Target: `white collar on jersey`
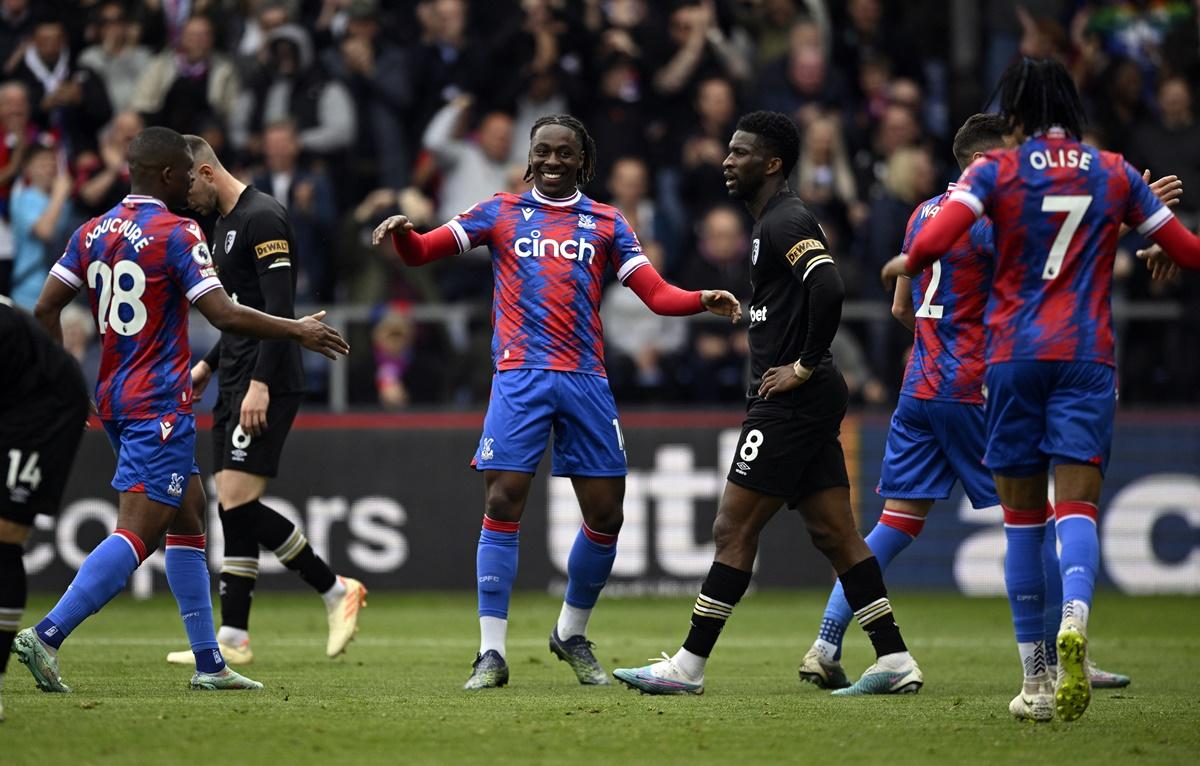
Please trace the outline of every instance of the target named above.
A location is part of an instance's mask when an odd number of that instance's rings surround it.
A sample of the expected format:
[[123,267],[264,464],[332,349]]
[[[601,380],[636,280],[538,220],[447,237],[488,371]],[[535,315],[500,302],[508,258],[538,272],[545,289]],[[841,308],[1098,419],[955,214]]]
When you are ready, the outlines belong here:
[[952,193],[957,187],[957,182],[949,182],[947,188],[947,193]]
[[578,203],[582,196],[581,192],[577,189],[571,197],[563,198],[554,198],[540,193],[535,186],[532,190],[532,195],[536,201],[548,205],[562,207],[567,207]]
[[127,194],[122,201],[122,204],[131,206],[141,204],[156,204],[166,209],[165,203],[155,197],[147,195]]

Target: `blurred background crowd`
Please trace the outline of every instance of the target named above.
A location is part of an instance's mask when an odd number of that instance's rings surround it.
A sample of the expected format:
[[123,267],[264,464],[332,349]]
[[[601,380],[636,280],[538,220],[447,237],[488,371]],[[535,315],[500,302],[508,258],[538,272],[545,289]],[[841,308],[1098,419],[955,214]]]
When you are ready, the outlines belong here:
[[[297,239],[300,305],[330,308],[357,348],[337,385],[317,359],[309,376],[313,400],[363,407],[479,406],[488,391],[491,276],[487,252],[474,252],[421,269],[405,269],[388,247],[372,248],[369,231],[383,217],[401,211],[428,230],[499,190],[522,191],[530,126],[543,113],[571,112],[583,119],[598,144],[598,175],[584,192],[621,209],[663,275],[685,288],[722,288],[747,298],[750,218],[725,196],[720,167],[737,115],[761,107],[791,114],[805,137],[791,184],[820,217],[848,287],[847,316],[833,350],[858,402],[885,408],[896,394],[910,337],[891,318],[877,271],[898,249],[910,211],[959,174],[948,147],[958,124],[983,106],[1002,70],[1021,54],[1062,58],[1076,76],[1089,114],[1087,140],[1159,175],[1177,173],[1186,182],[1179,217],[1194,230],[1200,217],[1200,129],[1195,102],[1200,75],[1200,0],[578,0],[0,0],[0,289],[29,307],[73,227],[113,206],[129,190],[125,148],[144,124],[204,135],[235,174],[278,198],[288,209]],[[745,389],[746,331],[717,322],[656,317],[627,290],[614,283],[603,300],[610,377],[619,402],[655,404],[737,402]],[[1124,240],[1116,269],[1122,402],[1143,405],[1200,401],[1200,358],[1193,343],[1200,327],[1200,279],[1188,274],[1169,284],[1151,284],[1132,256],[1140,242]],[[94,376],[97,351],[85,307],[67,317],[66,341]],[[201,354],[214,337],[201,331],[193,338]]]

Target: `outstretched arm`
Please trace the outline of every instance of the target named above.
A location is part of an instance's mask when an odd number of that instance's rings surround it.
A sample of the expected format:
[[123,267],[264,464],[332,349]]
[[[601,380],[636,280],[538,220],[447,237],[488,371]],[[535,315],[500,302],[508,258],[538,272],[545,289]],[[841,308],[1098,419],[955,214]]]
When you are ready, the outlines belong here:
[[741,317],[741,305],[732,294],[723,290],[689,291],[683,290],[666,282],[652,265],[647,262],[634,269],[625,280],[625,284],[656,314],[667,316],[681,316],[697,314],[707,310],[719,316],[729,316],[735,324]]
[[1163,248],[1172,261],[1185,268],[1196,270],[1200,270],[1200,238],[1188,230],[1172,215],[1161,227],[1148,235],[1154,242]]
[[390,232],[394,249],[406,265],[416,267],[447,257],[455,255],[459,252],[458,241],[448,225],[443,225],[425,234],[415,233],[413,224],[403,215],[395,215],[386,219],[377,226],[372,235],[372,245],[379,245]]
[[348,353],[349,346],[336,330],[319,321],[326,315],[324,311],[297,320],[273,316],[233,302],[223,289],[212,289],[196,299],[194,304],[211,324],[223,332],[266,340],[294,340],[310,350],[318,352],[331,359]]

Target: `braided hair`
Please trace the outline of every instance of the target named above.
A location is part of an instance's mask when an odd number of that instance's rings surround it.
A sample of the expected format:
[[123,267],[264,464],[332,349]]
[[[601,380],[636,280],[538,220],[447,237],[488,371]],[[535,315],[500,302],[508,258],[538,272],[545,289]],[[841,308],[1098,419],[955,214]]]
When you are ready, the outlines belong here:
[[1012,129],[1020,127],[1027,136],[1055,125],[1060,126],[1077,139],[1082,136],[1082,126],[1085,121],[1083,107],[1076,86],[1064,66],[1056,60],[1023,58],[1007,69],[997,86],[993,101],[998,93],[1000,110]]
[[[541,127],[548,125],[557,125],[565,127],[573,131],[576,135],[582,148],[583,157],[581,166],[578,173],[577,186],[584,186],[594,178],[596,166],[596,144],[581,121],[573,116],[565,114],[543,116],[536,120],[530,131],[530,142]],[[524,177],[525,182],[531,181],[533,177],[532,165],[527,165]]]

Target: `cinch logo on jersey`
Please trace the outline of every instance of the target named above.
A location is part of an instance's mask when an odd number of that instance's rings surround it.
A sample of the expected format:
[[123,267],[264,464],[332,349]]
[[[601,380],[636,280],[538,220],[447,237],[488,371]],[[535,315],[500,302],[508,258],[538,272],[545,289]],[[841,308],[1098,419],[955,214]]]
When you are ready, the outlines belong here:
[[591,264],[596,252],[595,247],[582,237],[577,240],[570,240],[563,242],[548,238],[543,238],[540,230],[532,230],[529,236],[516,239],[514,243],[514,252],[519,257],[558,257],[582,262],[586,258],[587,264]]
[[139,252],[153,241],[154,237],[145,237],[142,228],[132,220],[118,217],[111,217],[104,219],[95,227],[88,232],[85,239],[85,247],[90,248],[98,237],[109,234],[119,234],[125,237],[131,244],[136,252]]
[[755,308],[751,306],[749,311],[750,315],[750,321],[752,324],[766,321],[767,319],[768,307]]

